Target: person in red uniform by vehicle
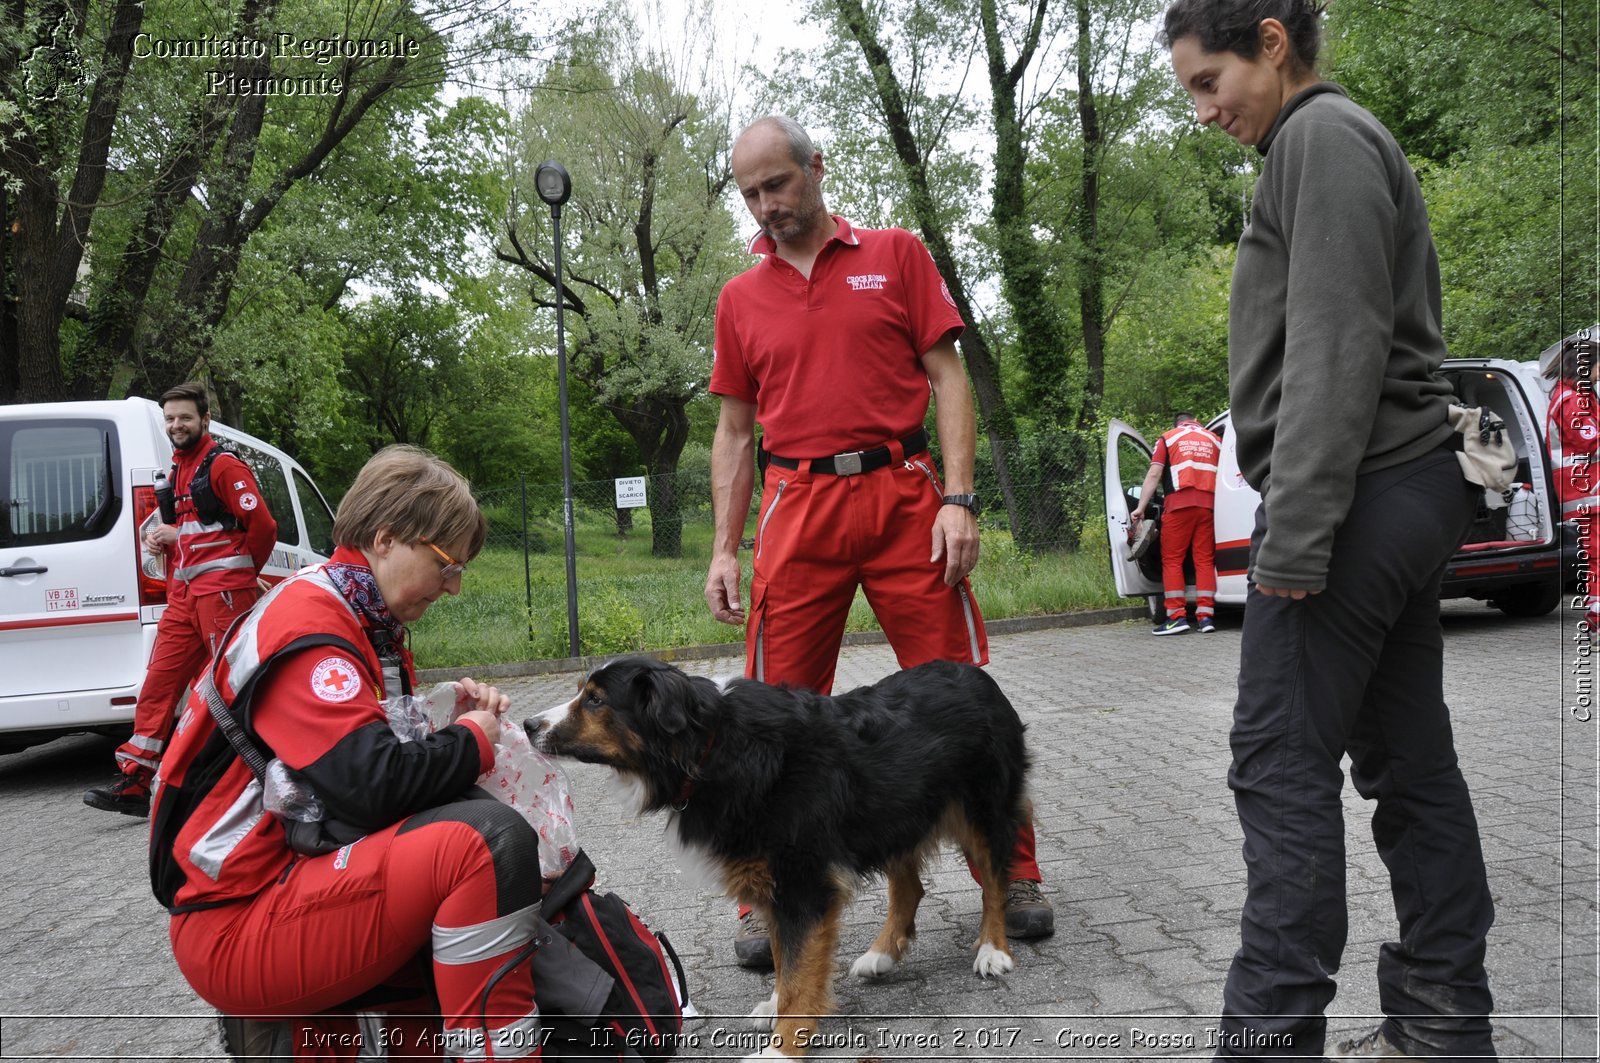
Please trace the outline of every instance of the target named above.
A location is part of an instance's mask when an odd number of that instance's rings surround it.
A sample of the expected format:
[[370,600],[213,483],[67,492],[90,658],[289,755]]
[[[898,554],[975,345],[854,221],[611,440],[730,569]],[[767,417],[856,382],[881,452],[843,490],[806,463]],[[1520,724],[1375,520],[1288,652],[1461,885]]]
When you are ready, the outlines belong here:
[[1130,514],[1132,530],[1137,531],[1164,475],[1170,477],[1163,505],[1160,541],[1166,621],[1153,629],[1156,636],[1187,633],[1188,629],[1183,565],[1186,555],[1193,558],[1196,591],[1195,622],[1201,633],[1214,632],[1216,581],[1215,558],[1214,497],[1221,443],[1217,436],[1199,424],[1191,412],[1180,412],[1174,419],[1174,428],[1163,434],[1156,444],[1137,508]]
[[219,446],[210,434],[209,398],[204,385],[192,381],[171,388],[160,398],[166,430],[175,452],[169,483],[175,505],[176,523],[161,523],[145,534],[144,547],[152,554],[166,556],[167,600],[135,710],[133,733],[115,752],[119,776],[108,785],[86,791],[82,800],[91,807],[137,816],[148,816],[151,777],[155,774],[185,692],[234,620],[252,607],[259,596],[259,576],[275,545],[278,528],[248,464]]
[[[976,428],[969,385],[955,343],[964,325],[926,247],[905,229],[865,230],[827,212],[820,192],[824,162],[804,129],[787,117],[768,116],[745,128],[734,145],[731,169],[759,230],[748,247],[763,260],[725,285],[717,307],[711,391],[722,399],[711,459],[716,530],[705,595],[717,620],[745,627],[748,677],[828,693],[855,589],[861,586],[903,668],[937,659],[986,664],[986,633],[967,577],[979,558],[978,501],[972,489]],[[1012,936],[1033,937],[1053,932],[1053,910],[1041,891],[1030,823],[1019,836],[1011,867],[1007,927]],[[754,487],[756,422],[761,423],[763,482],[748,612],[741,598],[738,552]],[[734,953],[741,965],[770,966],[770,935],[752,912],[742,912]],[[932,394],[946,477],[942,481],[930,455],[924,421]]]
[[[371,1010],[349,1002],[402,976],[419,956],[429,956],[441,1030],[393,1022],[366,1047],[472,1059],[526,1059],[540,1056],[539,1020],[530,970],[541,890],[536,832],[518,812],[473,786],[492,766],[507,698],[494,687],[461,679],[456,721],[419,740],[402,742],[391,728],[383,701],[412,691],[416,680],[405,632],[442,595],[460,593],[463,569],[485,543],[486,523],[465,480],[443,461],[417,448],[398,446],[381,451],[364,467],[338,508],[333,558],[277,585],[245,619],[190,695],[155,783],[150,858],[153,890],[171,914],[170,936],[178,968],[200,996],[229,1016],[315,1016],[330,1009]],[[307,782],[325,807],[325,829],[359,837],[315,856],[293,849],[283,820],[265,808],[261,784],[208,710],[208,693],[240,712],[240,692],[253,687],[242,722],[253,738]],[[361,1044],[326,1016],[303,1025],[293,1041],[299,1054]]]
[[1581,556],[1587,555],[1581,570],[1583,608],[1592,630],[1600,630],[1600,538],[1595,528],[1600,491],[1600,412],[1597,408],[1596,383],[1596,338],[1591,334],[1582,334],[1564,341],[1557,357],[1546,368],[1545,375],[1556,379],[1548,409],[1546,433],[1562,520],[1577,523]]

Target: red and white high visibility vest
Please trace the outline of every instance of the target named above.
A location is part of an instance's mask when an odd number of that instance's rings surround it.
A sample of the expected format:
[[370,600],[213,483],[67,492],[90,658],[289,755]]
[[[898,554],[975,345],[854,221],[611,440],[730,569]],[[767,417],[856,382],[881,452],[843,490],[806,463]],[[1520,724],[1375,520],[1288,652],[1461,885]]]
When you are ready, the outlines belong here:
[[208,433],[189,451],[175,453],[174,490],[176,505],[178,541],[169,553],[169,596],[180,598],[188,594],[207,594],[253,588],[260,570],[271,554],[276,538],[276,522],[265,505],[254,474],[244,462],[227,452],[218,455],[210,467],[211,489],[237,525],[229,529],[220,519],[207,524],[198,514],[191,494],[192,480],[205,455],[218,446]]
[[1597,451],[1600,447],[1600,414],[1595,393],[1581,389],[1564,380],[1558,382],[1552,394],[1546,427],[1547,441],[1557,496],[1561,504],[1562,520],[1577,516],[1583,505],[1595,506],[1600,473]]
[[1209,493],[1215,490],[1221,447],[1221,439],[1198,423],[1186,422],[1161,435],[1161,439],[1165,446],[1173,490],[1197,489]]
[[[161,764],[152,799],[151,881],[158,900],[173,912],[203,908],[254,895],[271,882],[293,858],[279,820],[264,809],[262,787],[245,762],[238,758],[210,714],[200,686],[209,682],[209,673],[191,690],[168,751]],[[216,686],[228,705],[267,659],[303,635],[335,634],[358,649],[365,696],[342,707],[352,715],[372,708],[383,696],[383,668],[359,618],[329,577],[321,566],[301,571],[275,588],[240,625],[216,662]],[[330,727],[329,745],[338,738],[338,730]],[[372,718],[383,719],[381,708]]]

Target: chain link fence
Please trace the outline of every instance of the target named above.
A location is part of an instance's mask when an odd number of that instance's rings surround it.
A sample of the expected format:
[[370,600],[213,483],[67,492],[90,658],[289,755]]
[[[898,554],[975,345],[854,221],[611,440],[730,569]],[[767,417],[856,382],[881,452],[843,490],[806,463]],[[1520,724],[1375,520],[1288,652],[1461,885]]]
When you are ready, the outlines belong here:
[[[576,578],[578,655],[617,653],[738,641],[743,632],[714,622],[704,601],[704,582],[714,531],[708,451],[690,447],[675,474],[631,478],[629,495],[642,483],[644,507],[620,506],[618,480],[575,481],[571,487]],[[574,649],[568,619],[564,490],[560,482],[518,482],[477,492],[490,527],[485,549],[469,568],[462,598],[440,601],[414,630],[415,646],[422,666],[569,657]],[[1027,441],[1001,448],[1010,483],[998,475],[992,449],[980,443],[975,486],[986,508],[981,519],[987,558],[1001,551],[1030,556],[1060,555],[1077,549],[1102,523],[1100,460],[1071,437],[1072,447]],[[744,546],[752,545],[759,499],[753,497]],[[873,626],[869,615],[851,620],[851,629]]]

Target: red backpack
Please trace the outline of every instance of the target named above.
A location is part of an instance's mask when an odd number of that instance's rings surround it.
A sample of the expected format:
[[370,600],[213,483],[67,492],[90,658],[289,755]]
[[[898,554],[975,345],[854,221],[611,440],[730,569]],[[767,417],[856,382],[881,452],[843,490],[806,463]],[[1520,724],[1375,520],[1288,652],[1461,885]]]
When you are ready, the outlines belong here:
[[596,1014],[567,1013],[559,1000],[548,999],[546,982],[538,977],[539,962],[535,958],[535,998],[540,1003],[541,1023],[549,1033],[543,1049],[547,1058],[574,1059],[662,1060],[675,1055],[682,1041],[683,1004],[687,999],[687,984],[682,964],[665,935],[654,932],[614,893],[596,894],[592,889],[596,868],[582,850],[541,901],[541,914],[551,928],[603,971],[613,983],[601,1009]]

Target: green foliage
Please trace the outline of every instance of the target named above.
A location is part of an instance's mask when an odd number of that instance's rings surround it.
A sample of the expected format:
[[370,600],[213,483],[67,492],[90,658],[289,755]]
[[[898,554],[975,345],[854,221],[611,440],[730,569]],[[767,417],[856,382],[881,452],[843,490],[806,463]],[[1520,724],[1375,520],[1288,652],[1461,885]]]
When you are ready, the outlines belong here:
[[1406,151],[1418,160],[1441,262],[1447,339],[1456,355],[1528,358],[1556,339],[1592,322],[1598,295],[1593,253],[1597,228],[1596,141],[1597,10],[1594,5],[1503,4],[1482,0],[1440,0],[1423,6],[1408,0],[1383,0],[1374,3],[1335,5],[1330,16],[1331,74],[1390,128]]
[[1156,254],[1146,265],[1149,280],[1129,303],[1120,326],[1108,342],[1105,414],[1127,420],[1148,437],[1170,427],[1173,414],[1187,408],[1204,421],[1228,407],[1227,380],[1228,292],[1234,253],[1232,248],[1213,247],[1201,250],[1194,256]]

